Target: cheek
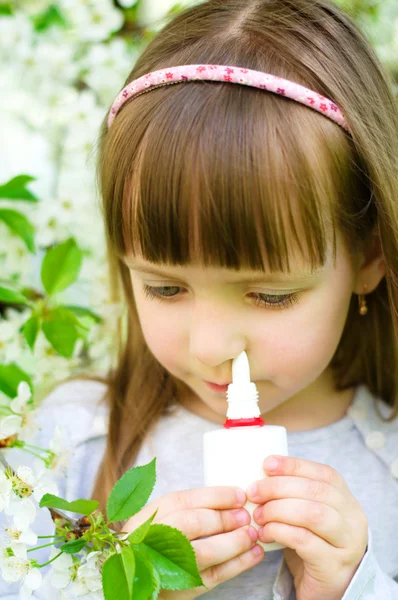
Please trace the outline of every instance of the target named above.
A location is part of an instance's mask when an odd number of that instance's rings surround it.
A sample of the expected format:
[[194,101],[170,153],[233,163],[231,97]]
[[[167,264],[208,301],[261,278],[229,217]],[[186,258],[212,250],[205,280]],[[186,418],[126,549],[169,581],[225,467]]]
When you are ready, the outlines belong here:
[[158,301],[144,298],[136,296],[136,306],[144,338],[151,352],[163,367],[174,373],[174,363],[178,363],[178,352],[181,352],[182,342],[181,323],[178,325],[175,318],[175,308],[170,307],[169,318],[165,318],[165,312],[168,308],[159,305]]
[[311,381],[321,374],[327,367],[332,359],[342,335],[347,314],[351,294],[345,294],[331,302],[327,300],[328,294],[315,295],[311,301],[307,301],[304,307],[286,314],[279,322],[275,321],[271,327],[267,327],[257,339],[258,348],[263,348],[263,356],[267,358],[267,364],[264,364],[264,370],[269,377],[280,383],[282,387],[294,385],[299,380]]

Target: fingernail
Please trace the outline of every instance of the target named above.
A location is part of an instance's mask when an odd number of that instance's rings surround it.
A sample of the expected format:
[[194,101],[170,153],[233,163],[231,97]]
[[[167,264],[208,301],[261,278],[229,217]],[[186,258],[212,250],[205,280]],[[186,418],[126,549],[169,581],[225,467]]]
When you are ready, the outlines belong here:
[[257,507],[254,512],[253,515],[254,519],[258,519],[261,518],[262,512],[261,508],[259,507]]
[[253,483],[248,486],[247,491],[250,496],[256,496],[257,494],[258,487],[256,482]]
[[252,551],[255,556],[259,556],[262,552],[262,548],[258,545],[256,544],[252,549]]
[[276,471],[279,466],[279,461],[277,458],[273,457],[268,457],[265,462],[264,466],[267,471]]
[[258,537],[258,534],[256,529],[250,526],[248,529],[248,531],[252,541],[254,542],[257,541]]
[[242,510],[238,510],[235,516],[237,523],[242,526],[247,524],[250,523],[250,516],[246,511]]
[[246,500],[246,496],[245,492],[241,489],[238,489],[236,492],[237,501],[239,504],[243,504]]

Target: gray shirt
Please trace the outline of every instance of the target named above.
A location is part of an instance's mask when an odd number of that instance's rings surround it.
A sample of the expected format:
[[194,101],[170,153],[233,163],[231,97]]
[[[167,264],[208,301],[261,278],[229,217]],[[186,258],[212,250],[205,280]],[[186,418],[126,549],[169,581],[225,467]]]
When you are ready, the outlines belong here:
[[[388,416],[390,409],[378,399],[374,399],[365,386],[358,386],[352,405],[344,417],[331,425],[310,431],[288,433],[289,455],[330,465],[341,474],[366,513],[369,524],[369,542],[367,551],[353,579],[342,600],[398,600],[398,564],[398,419],[386,423],[379,418],[374,407],[375,401],[384,416]],[[38,410],[41,446],[47,447],[57,424],[61,426],[74,451],[73,457],[64,477],[59,480],[59,495],[68,499],[89,498],[105,446],[107,426],[107,409],[101,401],[105,388],[98,382],[75,381],[59,385],[43,402]],[[133,465],[142,465],[157,457],[157,481],[150,501],[172,491],[203,486],[202,446],[204,433],[221,427],[177,405],[170,414],[163,417],[147,436]],[[209,599],[240,600],[244,597],[250,600],[296,600],[292,578],[283,559],[283,550],[267,552],[261,563],[202,596]],[[39,509],[36,521],[32,527],[40,536],[52,533],[52,523],[47,510]],[[14,600],[18,597],[19,584],[8,584],[0,580],[0,598]],[[27,455],[16,449],[10,449],[7,458],[12,465],[31,463]],[[44,586],[32,594],[32,599],[58,598],[55,589],[50,595]],[[48,548],[33,552],[36,558],[45,563]],[[5,522],[4,513],[0,513],[0,521]]]

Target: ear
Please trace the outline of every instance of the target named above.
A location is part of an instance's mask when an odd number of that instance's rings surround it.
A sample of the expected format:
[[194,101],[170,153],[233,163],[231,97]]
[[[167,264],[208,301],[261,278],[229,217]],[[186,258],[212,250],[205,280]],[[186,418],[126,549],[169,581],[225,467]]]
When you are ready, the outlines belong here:
[[385,275],[385,265],[378,226],[376,226],[369,239],[364,245],[358,264],[358,269],[354,288],[353,292],[357,294],[364,294],[364,286],[366,286],[366,293],[369,293],[375,290]]

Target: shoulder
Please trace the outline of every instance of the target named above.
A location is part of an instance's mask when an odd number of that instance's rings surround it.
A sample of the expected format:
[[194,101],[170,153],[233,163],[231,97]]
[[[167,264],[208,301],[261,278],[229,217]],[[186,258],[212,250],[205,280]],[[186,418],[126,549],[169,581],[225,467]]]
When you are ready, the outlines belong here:
[[105,402],[107,386],[103,383],[97,381],[84,379],[64,382],[60,384],[42,400],[36,412],[36,421],[40,429],[41,442],[45,443],[51,441],[56,426],[60,427],[69,444],[74,447],[95,437],[107,435],[108,406]]
[[393,409],[382,400],[372,395],[366,386],[360,385],[357,390],[352,404],[348,410],[347,414],[351,417],[362,436],[364,442],[368,449],[376,454],[388,468],[392,476],[398,480],[398,417],[391,420],[386,420],[392,415]]

